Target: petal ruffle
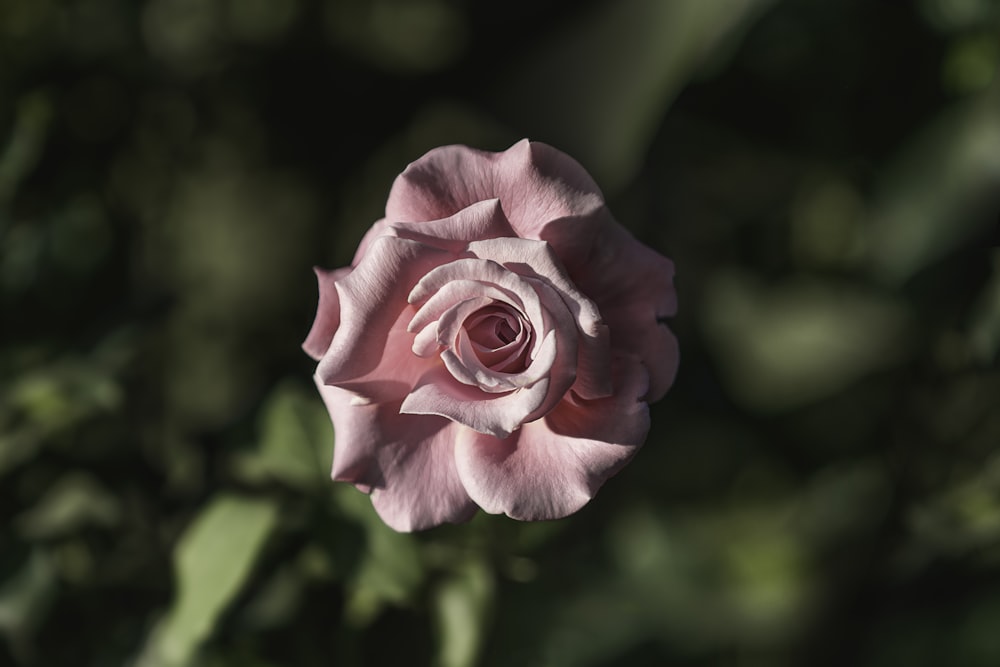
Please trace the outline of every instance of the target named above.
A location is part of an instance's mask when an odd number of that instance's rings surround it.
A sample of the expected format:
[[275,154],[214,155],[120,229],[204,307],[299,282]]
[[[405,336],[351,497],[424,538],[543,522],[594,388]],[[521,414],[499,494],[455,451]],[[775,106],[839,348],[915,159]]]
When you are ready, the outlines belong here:
[[[577,367],[577,381],[572,389],[585,398],[596,398],[608,396],[611,391],[609,333],[597,306],[574,285],[550,245],[545,242],[519,238],[500,238],[470,243],[467,249],[479,258],[490,260],[502,265],[523,276],[540,280],[552,288],[575,319],[576,327],[580,334]],[[567,326],[567,322],[560,322],[559,326]]]
[[613,350],[637,355],[650,372],[649,403],[661,399],[673,382],[678,367],[678,348],[676,339],[664,320],[676,314],[677,300],[673,283],[674,267],[672,262],[638,241],[624,228],[616,224],[605,228],[595,242],[587,263],[588,270],[580,273],[578,283],[581,290],[596,302],[611,333],[611,346]]
[[[603,194],[584,168],[569,156],[543,143],[522,140],[504,152],[488,152],[457,145],[434,149],[409,165],[393,184],[386,206],[386,218],[393,221],[418,223],[446,218],[471,205],[485,200],[498,199],[511,226],[519,237],[549,241],[563,260],[575,253],[579,254],[578,246],[589,247],[587,240],[595,234],[595,223],[604,208]],[[550,224],[562,229],[580,228],[578,233],[547,233]]]
[[325,354],[340,324],[340,300],[335,285],[336,281],[351,273],[351,267],[330,270],[314,267],[318,283],[319,295],[317,311],[313,324],[310,331],[302,345],[304,351],[317,361]]
[[631,458],[644,441],[649,427],[648,405],[640,399],[648,391],[646,371],[636,360],[621,359],[616,366],[616,389],[614,396],[590,401],[565,400],[544,418],[524,425],[520,430],[503,439],[467,430],[461,431],[456,450],[458,473],[470,497],[485,511],[496,514],[502,513],[519,520],[540,520],[561,518],[577,511],[590,500],[603,483]]
[[[490,393],[461,382],[446,368],[436,367],[426,373],[402,403],[401,412],[414,415],[435,415],[447,418],[470,429],[499,438],[505,438],[535,414],[543,413],[550,409],[548,403],[559,400],[562,394],[551,391],[553,383],[549,377],[542,377],[533,383],[505,393]],[[542,348],[540,363],[551,365],[558,360],[554,334],[550,334]]]
[[454,258],[454,254],[409,240],[381,235],[373,241],[368,251],[350,274],[335,282],[340,302],[340,325],[318,366],[317,372],[323,383],[344,387],[378,401],[401,400],[432,362],[412,354],[413,335],[406,329],[415,311],[407,302],[407,296],[420,278],[438,266]]
[[479,240],[513,236],[514,232],[504,214],[498,199],[491,199],[471,204],[449,217],[425,222],[394,222],[388,225],[387,232],[391,234],[455,252],[461,252],[469,242]]
[[364,257],[372,243],[378,238],[388,233],[388,222],[384,219],[380,219],[373,224],[367,231],[360,242],[351,263],[351,267],[357,266]]
[[338,388],[324,385],[317,379],[317,384],[334,422],[336,439],[331,477],[335,480],[354,483],[360,490],[371,494],[373,504],[380,517],[393,529],[404,532],[426,529],[444,523],[461,523],[471,518],[476,509],[458,477],[454,454],[456,430],[462,427],[442,418],[409,416],[398,412],[399,404],[368,404],[357,396]]

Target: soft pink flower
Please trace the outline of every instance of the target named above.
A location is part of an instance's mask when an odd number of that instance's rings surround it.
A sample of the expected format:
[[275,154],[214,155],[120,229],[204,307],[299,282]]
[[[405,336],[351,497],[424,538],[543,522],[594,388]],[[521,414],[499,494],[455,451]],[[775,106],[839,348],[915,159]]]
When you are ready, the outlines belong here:
[[648,402],[659,400],[671,385],[677,366],[677,342],[663,320],[676,311],[672,262],[637,241],[613,219],[596,184],[576,161],[547,145],[523,140],[504,152],[490,153],[455,145],[435,149],[407,167],[391,188],[384,217],[365,235],[350,267],[317,271],[320,292],[317,316],[303,348],[319,362],[315,379],[337,431],[331,476],[370,493],[375,509],[389,526],[404,532],[469,519],[477,508],[523,520],[555,519],[578,511],[641,447],[649,428]]

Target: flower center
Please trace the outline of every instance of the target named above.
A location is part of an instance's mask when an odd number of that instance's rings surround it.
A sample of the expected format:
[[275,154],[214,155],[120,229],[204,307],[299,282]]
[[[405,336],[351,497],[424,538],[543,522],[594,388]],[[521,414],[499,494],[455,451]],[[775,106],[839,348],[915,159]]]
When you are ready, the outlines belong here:
[[512,342],[516,338],[516,333],[507,321],[498,319],[495,325],[495,336],[505,344]]
[[493,305],[481,309],[472,314],[465,322],[463,327],[476,357],[485,367],[495,371],[506,372],[518,372],[523,369],[524,361],[523,357],[531,338],[530,328],[525,322],[522,314],[505,305]]

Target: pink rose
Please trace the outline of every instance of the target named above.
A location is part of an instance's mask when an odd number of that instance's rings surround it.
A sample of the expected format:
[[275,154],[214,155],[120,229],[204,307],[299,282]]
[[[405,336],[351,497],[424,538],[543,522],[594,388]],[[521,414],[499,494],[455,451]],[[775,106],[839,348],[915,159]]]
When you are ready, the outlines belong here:
[[523,140],[504,152],[490,153],[455,145],[434,149],[408,167],[393,183],[384,217],[363,238],[351,266],[331,271],[317,269],[320,295],[316,319],[303,348],[319,362],[315,379],[337,431],[331,476],[370,494],[376,511],[394,530],[409,531],[469,519],[477,508],[523,520],[558,519],[579,510],[635,453],[649,432],[648,402],[662,398],[674,379],[678,357],[676,340],[664,322],[676,309],[672,262],[637,241],[610,216],[598,187],[576,161],[547,145]]

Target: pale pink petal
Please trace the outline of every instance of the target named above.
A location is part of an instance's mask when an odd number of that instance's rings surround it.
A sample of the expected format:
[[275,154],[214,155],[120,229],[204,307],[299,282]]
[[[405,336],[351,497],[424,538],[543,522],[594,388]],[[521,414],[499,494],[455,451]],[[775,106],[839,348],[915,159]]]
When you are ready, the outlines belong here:
[[[546,376],[561,377],[554,385],[567,386],[569,381],[561,380],[562,373],[573,374],[573,368],[553,368],[561,361],[564,365],[571,356],[566,354],[560,354],[559,345],[570,347],[573,343],[572,339],[560,338],[558,331],[550,331],[542,343],[537,356],[529,360],[522,371],[515,373],[499,372],[485,367],[472,350],[466,336],[461,336],[458,342],[458,349],[449,348],[441,351],[441,359],[453,377],[461,383],[476,387],[487,393],[502,393],[533,385]],[[555,398],[551,398],[549,407],[554,404]]]
[[[536,286],[528,280],[492,261],[473,258],[463,258],[435,268],[420,279],[409,295],[409,303],[418,304],[426,299],[428,303],[418,312],[413,328],[422,327],[429,321],[435,320],[447,305],[455,299],[488,296],[515,306],[525,316],[536,333],[536,340],[530,355],[536,355],[545,331],[545,316]],[[448,296],[437,296],[445,292]]]
[[566,306],[578,321],[579,326],[585,335],[591,335],[601,324],[601,317],[595,304],[576,288],[567,275],[560,261],[547,242],[522,238],[495,238],[468,243],[468,251],[478,258],[495,262],[522,276],[542,279],[556,289]]
[[[533,334],[530,328],[519,313],[514,313],[504,308],[494,306],[481,311],[467,322],[459,342],[463,356],[474,355],[485,367],[498,372],[511,373],[526,368],[525,353]],[[469,354],[464,350],[469,347]]]
[[[422,305],[410,321],[408,330],[416,333],[412,350],[418,356],[427,357],[440,351],[442,347],[452,344],[456,337],[456,330],[460,331],[465,322],[459,319],[459,314],[464,315],[472,311],[496,310],[509,308],[517,311],[517,316],[510,315],[516,322],[520,332],[514,345],[508,350],[499,350],[498,359],[512,354],[517,356],[530,339],[530,327],[523,323],[523,316],[516,306],[520,301],[516,296],[505,290],[471,281],[455,281],[445,285]],[[473,297],[477,292],[482,295]],[[475,315],[468,319],[477,319]]]
[[554,289],[547,283],[535,278],[524,278],[534,291],[541,305],[540,316],[531,323],[535,343],[531,347],[524,370],[513,374],[486,367],[472,349],[466,336],[459,336],[458,347],[452,346],[442,351],[441,357],[454,377],[467,384],[474,384],[490,392],[531,385],[545,375],[551,380],[545,400],[521,421],[530,421],[547,413],[573,385],[576,379],[578,352],[578,335],[573,318],[566,306]]
[[436,322],[457,303],[484,298],[499,304],[507,304],[523,314],[527,310],[526,299],[533,310],[538,310],[537,297],[527,284],[517,284],[512,281],[507,281],[514,289],[503,287],[488,281],[489,276],[485,276],[483,281],[465,278],[474,272],[459,273],[459,267],[451,267],[444,271],[440,271],[433,276],[436,280],[431,284],[419,283],[410,296],[410,302],[415,305],[426,298],[412,319],[409,329],[414,332]]
[[437,322],[437,341],[440,345],[449,346],[456,344],[461,330],[465,322],[470,316],[488,306],[492,306],[496,302],[492,299],[485,297],[469,298],[458,302],[443,312]]
[[588,261],[588,269],[578,276],[577,285],[596,302],[611,332],[611,345],[614,350],[638,355],[650,374],[649,402],[654,402],[664,395],[674,380],[678,363],[677,342],[665,321],[676,313],[677,303],[673,280],[674,268],[672,262],[636,240],[628,231],[617,224],[604,229],[594,245]]
[[490,199],[471,204],[447,218],[425,222],[394,222],[389,225],[389,233],[399,236],[456,252],[462,251],[469,242],[476,240],[510,236],[514,233],[504,214],[498,199]]
[[505,439],[466,430],[460,432],[456,450],[458,473],[470,496],[485,511],[496,514],[502,513],[519,520],[541,520],[561,518],[577,511],[590,500],[605,481],[626,463],[643,443],[649,428],[648,406],[640,398],[647,392],[646,373],[639,363],[622,359],[616,364],[614,396],[590,401],[565,400],[542,419],[527,424]]
[[496,351],[516,341],[524,332],[521,316],[512,312],[508,307],[495,306],[490,308],[485,308],[476,313],[465,325],[470,337],[477,350],[486,351]]
[[334,270],[325,270],[315,266],[314,271],[317,277],[319,292],[317,312],[311,329],[302,346],[304,350],[315,360],[319,360],[326,352],[340,323],[340,302],[338,293],[335,286],[335,282],[350,273],[351,268],[347,267]]
[[350,266],[354,267],[358,265],[376,238],[385,235],[389,235],[388,222],[384,219],[380,219],[373,224],[365,234],[360,242]]
[[[455,347],[442,352],[442,359],[454,377],[460,381],[477,386],[490,393],[498,393],[533,384],[542,376],[550,373],[552,364],[555,360],[554,355],[549,359],[543,359],[551,355],[543,354],[533,360],[527,359],[523,356],[528,342],[527,337],[518,344],[512,345],[505,358],[499,359],[499,363],[494,366],[487,365],[474,348],[466,333],[462,331]],[[556,332],[549,332],[554,347]],[[518,359],[522,360],[519,368],[514,363]]]
[[[575,319],[575,325],[579,332],[579,357],[577,363],[577,382],[572,389],[585,398],[597,398],[610,395],[611,389],[609,332],[595,303],[581,292],[568,277],[560,261],[549,244],[540,241],[518,238],[502,238],[469,243],[468,250],[477,257],[493,261],[523,276],[530,276],[549,285],[560,298]],[[560,322],[559,326],[573,326],[565,322]]]
[[[562,392],[552,392],[553,378],[567,374],[567,370],[556,368],[550,375],[539,373],[531,383],[505,393],[490,393],[455,379],[453,369],[436,367],[426,371],[403,402],[400,412],[417,415],[436,415],[445,417],[474,430],[500,437],[505,437],[524,423],[538,418],[560,400]],[[557,366],[560,360],[556,335],[553,331],[546,339],[536,363],[544,367]]]
[[431,362],[412,353],[413,334],[406,330],[415,310],[407,301],[407,297],[418,280],[435,267],[452,259],[451,253],[407,240],[382,235],[374,240],[369,250],[352,272],[336,283],[341,305],[341,323],[318,367],[318,375],[325,384],[337,384],[379,401],[401,399]]
[[475,203],[498,198],[499,194],[495,186],[495,164],[501,154],[472,149],[465,146],[455,145],[435,148],[408,166],[394,181],[386,204],[386,218],[395,222],[425,222],[446,218]]
[[[564,153],[546,144],[524,139],[501,154],[496,164],[497,173],[494,177],[497,192],[511,225],[520,237],[532,239],[543,239],[545,228],[554,221],[565,220],[587,223],[594,213],[604,207],[604,198],[600,189],[583,167],[575,160]],[[557,254],[561,249],[556,245]]]
[[439,417],[415,417],[398,413],[399,404],[367,404],[359,397],[339,388],[323,385],[317,377],[317,384],[334,422],[335,436],[332,479],[352,483],[362,491],[371,494],[373,505],[381,517],[390,527],[403,532],[426,529],[443,523],[458,523],[470,519],[476,508],[458,478],[454,454],[457,425]]
[[313,377],[335,429],[335,445],[333,454],[331,476],[334,481],[350,482],[368,494],[374,484],[385,484],[376,464],[375,455],[378,443],[375,437],[377,431],[368,427],[378,408],[358,395],[343,389],[323,384],[318,376]]
[[386,524],[398,531],[405,532],[422,530],[445,523],[460,523],[472,518],[477,508],[465,490],[458,476],[454,453],[458,430],[467,430],[462,426],[442,418],[401,414],[390,415],[387,411],[380,421],[384,436],[389,440],[380,447],[378,459],[387,484],[372,489],[371,496],[374,508]]
[[[496,153],[481,151],[462,146],[448,146],[434,149],[409,165],[393,184],[386,207],[386,218],[394,221],[419,223],[446,218],[477,202],[498,198],[509,223],[519,237],[549,240],[560,257],[571,257],[580,245],[589,249],[596,222],[604,207],[604,198],[598,186],[580,164],[565,154],[543,143],[522,140],[506,151]],[[562,231],[553,234],[546,230],[552,224]],[[577,228],[580,234],[576,237],[571,230]]]
[[[546,393],[538,403],[531,403],[522,397],[516,401],[483,396],[472,407],[460,406],[461,401],[470,400],[468,390],[433,388],[425,376],[403,405],[408,411],[446,416],[477,430],[494,434],[508,433],[518,424],[538,418],[552,409],[575,382],[578,356],[578,336],[576,323],[565,302],[549,282],[541,278],[519,276],[490,260],[462,259],[436,269],[423,278],[410,295],[411,301],[417,301],[429,294],[434,294],[425,306],[428,310],[437,296],[455,288],[461,295],[468,289],[470,295],[488,289],[501,288],[516,294],[524,304],[535,341],[528,354],[530,361],[524,371],[513,376],[486,368],[473,352],[460,357],[462,350],[454,348],[454,329],[445,322],[443,312],[441,323],[448,328],[439,330],[438,343],[447,347],[441,351],[441,357],[452,376],[462,383],[479,387],[478,393],[502,391],[511,386],[527,387],[547,372]],[[488,409],[506,409],[494,419],[489,418]],[[433,316],[422,317],[423,307],[413,322],[421,323]],[[482,277],[484,286],[467,279],[477,275]],[[532,401],[539,398],[537,387],[531,389]],[[543,347],[552,344],[551,356]],[[458,296],[449,294],[445,304]]]
[[[416,333],[412,347],[412,352],[418,356],[426,358],[436,354],[440,351],[441,346],[437,341],[437,323],[432,321],[426,325]],[[410,324],[407,329],[410,330]]]

